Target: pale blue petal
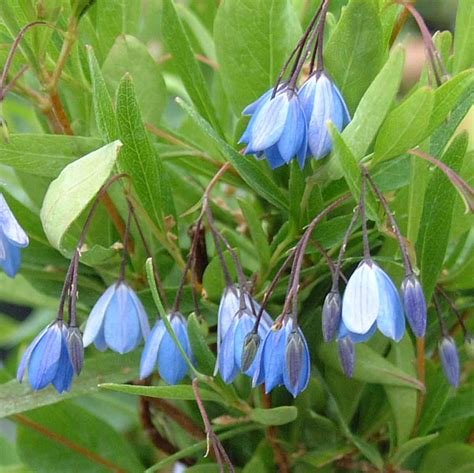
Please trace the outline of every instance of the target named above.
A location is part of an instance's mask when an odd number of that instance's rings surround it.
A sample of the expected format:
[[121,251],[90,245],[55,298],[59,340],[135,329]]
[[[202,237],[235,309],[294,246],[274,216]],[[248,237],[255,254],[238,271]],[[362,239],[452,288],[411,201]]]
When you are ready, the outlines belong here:
[[275,144],[265,150],[265,155],[272,169],[275,169],[284,165],[287,164],[286,162],[281,155],[279,150],[278,148],[278,144]]
[[342,122],[341,129],[342,129],[350,123],[351,119],[350,113],[345,102],[343,97],[341,93],[335,84],[333,83],[332,85],[333,89],[338,101],[339,101],[342,112]]
[[244,109],[242,113],[244,115],[252,115],[256,113],[259,108],[270,99],[273,93],[274,88],[272,86],[272,88],[268,90],[255,101],[250,104],[246,107]]
[[219,357],[219,372],[223,380],[228,384],[232,383],[239,371],[239,369],[235,362],[235,331],[238,321],[235,317],[222,342]]
[[24,247],[28,246],[29,242],[28,237],[14,216],[2,194],[0,192],[0,228],[8,241],[12,244],[18,247]]
[[100,351],[106,351],[108,347],[106,342],[105,339],[104,330],[104,326],[103,323],[99,331],[99,332],[94,340],[94,344],[96,348]]
[[268,393],[276,387],[283,384],[283,375],[285,360],[286,336],[286,332],[284,328],[277,330],[271,329],[268,333],[265,339],[262,355],[263,360],[262,360],[264,372],[265,391]]
[[[237,322],[235,331],[234,340],[234,357],[235,363],[240,371],[242,367],[242,358],[244,342],[246,337],[252,330],[254,326],[255,322],[255,318],[249,314],[244,313]],[[250,376],[252,376],[254,372],[255,368],[255,359],[250,368],[244,373]]]
[[69,391],[72,385],[73,378],[74,374],[74,370],[72,365],[67,347],[67,342],[66,338],[67,330],[63,325],[61,347],[61,352],[57,371],[52,383],[56,389],[60,394],[65,391]]
[[5,254],[5,259],[0,258],[0,265],[8,276],[12,278],[17,274],[20,268],[21,264],[21,249],[13,245],[7,240],[4,237],[0,231],[0,247],[4,246],[3,247]]
[[140,367],[140,378],[143,379],[151,375],[157,365],[158,353],[159,347],[164,334],[165,334],[166,330],[163,320],[158,320],[146,340],[144,349],[142,353]]
[[132,301],[135,308],[135,311],[137,315],[140,326],[142,336],[145,341],[151,331],[150,330],[147,314],[143,305],[138,297],[135,292],[131,289],[129,289],[129,295]]
[[342,339],[347,336],[353,343],[361,343],[365,342],[371,338],[374,334],[377,328],[377,324],[374,322],[370,329],[364,334],[359,334],[349,331],[342,321],[341,322],[337,338],[338,340]]
[[34,349],[40,340],[44,335],[49,328],[49,325],[39,333],[28,347],[23,356],[17,371],[17,380],[21,383],[24,376],[25,371],[30,359],[32,353]]
[[277,143],[278,149],[283,160],[287,163],[294,157],[300,148],[306,133],[306,125],[303,112],[299,103],[297,95],[293,95],[289,100],[289,104],[288,109],[285,126],[280,138]]
[[316,76],[312,75],[303,85],[300,89],[298,93],[299,97],[307,122],[310,120],[314,106],[315,95],[316,89]]

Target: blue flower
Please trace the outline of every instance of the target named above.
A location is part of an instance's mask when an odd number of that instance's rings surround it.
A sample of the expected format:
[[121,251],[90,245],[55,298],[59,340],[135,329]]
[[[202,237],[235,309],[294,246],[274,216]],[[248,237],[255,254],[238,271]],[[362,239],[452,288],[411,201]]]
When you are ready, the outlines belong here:
[[387,274],[371,260],[363,260],[349,280],[344,295],[342,305],[342,321],[347,331],[355,335],[367,335],[374,330],[374,324],[385,335],[398,342],[403,337],[405,330],[405,319],[398,291]]
[[338,291],[330,291],[327,295],[324,302],[322,312],[322,328],[324,340],[327,342],[332,341],[336,335],[338,329],[340,324],[341,316],[341,299],[340,295]]
[[14,277],[20,268],[21,262],[21,248],[28,246],[29,240],[26,234],[15,218],[2,194],[0,192],[0,266],[9,277]]
[[292,317],[287,316],[283,321],[275,323],[268,332],[263,342],[262,347],[257,356],[257,366],[253,378],[253,385],[256,386],[265,382],[265,390],[267,394],[276,387],[284,384],[286,388],[295,397],[306,388],[309,382],[310,374],[310,363],[309,352],[305,338],[301,330],[295,327]]
[[406,276],[402,284],[401,289],[406,316],[411,327],[414,333],[417,337],[423,337],[426,331],[427,313],[426,303],[422,287],[417,277],[413,274]]
[[43,330],[33,341],[25,352],[19,366],[17,373],[18,382],[22,382],[26,368],[28,368],[28,377],[31,385],[34,390],[39,390],[44,388],[51,383],[59,393],[70,390],[72,383],[74,371],[70,358],[67,346],[67,336],[68,330],[62,321],[56,320]]
[[327,155],[332,149],[332,141],[328,130],[327,123],[330,120],[340,132],[350,121],[350,115],[344,100],[339,90],[324,72],[317,72],[311,76],[302,86],[299,93],[300,99],[306,118],[308,129],[308,155],[311,155],[317,159],[320,159]]
[[[249,333],[253,330],[256,319],[253,312],[253,308],[257,314],[261,306],[257,302],[252,299],[249,294],[244,293],[245,303],[245,308],[240,309],[240,289],[234,285],[226,288],[220,302],[218,314],[218,342],[217,359],[215,373],[219,372],[226,383],[231,383],[242,369],[242,357],[245,339]],[[258,334],[262,340],[273,322],[268,313],[264,311],[258,329]],[[257,356],[248,369],[245,374],[252,376],[256,368],[256,361],[260,347],[258,347]]]
[[149,333],[149,326],[145,309],[135,293],[125,282],[121,281],[109,287],[95,304],[90,314],[85,327],[83,340],[85,348],[92,343],[102,352],[108,348],[119,353],[128,353],[137,347],[142,338],[146,339]]
[[460,376],[461,374],[459,357],[456,345],[452,337],[448,336],[444,336],[439,343],[438,349],[441,362],[446,377],[449,383],[454,387],[458,387],[460,382]]
[[337,343],[340,362],[344,373],[348,377],[352,379],[355,362],[355,351],[353,342],[349,336],[345,336],[337,339]]
[[79,375],[83,367],[84,355],[84,347],[81,333],[78,327],[69,327],[67,334],[67,345],[70,358],[75,374]]
[[[177,345],[170,334],[167,330],[163,320],[159,319],[156,323],[146,341],[141,359],[140,374],[141,379],[148,377],[154,370],[156,366],[162,379],[167,383],[173,385],[178,383],[185,377],[189,370],[189,367]],[[177,312],[167,315],[177,338],[189,358],[193,358],[192,351],[187,332],[187,321],[182,314]]]
[[267,158],[271,167],[276,168],[288,163],[297,155],[301,167],[303,167],[306,156],[307,144],[307,128],[305,116],[296,90],[290,90],[284,84],[272,99],[273,89],[269,90],[259,99],[244,110],[244,114],[252,114],[251,120],[239,142],[248,144],[244,154],[256,154],[259,159]]

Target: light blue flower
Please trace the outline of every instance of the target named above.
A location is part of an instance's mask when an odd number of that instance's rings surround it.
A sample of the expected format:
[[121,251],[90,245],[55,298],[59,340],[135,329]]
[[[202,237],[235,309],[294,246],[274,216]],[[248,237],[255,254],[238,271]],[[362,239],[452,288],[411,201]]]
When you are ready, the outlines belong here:
[[21,262],[21,248],[28,246],[29,242],[28,237],[14,216],[1,192],[0,194],[0,266],[9,277],[14,277],[20,268]]
[[459,356],[455,342],[451,336],[444,336],[439,343],[438,349],[441,362],[445,375],[448,381],[453,387],[459,387],[461,373]]
[[257,366],[253,378],[253,385],[256,386],[264,382],[266,394],[279,385],[285,385],[286,389],[295,397],[306,388],[309,382],[310,374],[310,361],[309,352],[305,337],[299,328],[295,328],[292,317],[287,317],[281,322],[276,322],[268,332],[261,346],[261,349],[257,355]]
[[31,385],[34,390],[39,390],[44,388],[50,384],[54,386],[59,393],[70,390],[72,383],[74,371],[67,348],[67,336],[68,330],[63,322],[56,320],[43,330],[33,341],[25,352],[22,359],[17,372],[17,380],[21,382],[28,367],[28,377]]
[[332,149],[332,141],[328,129],[327,122],[330,120],[340,132],[351,121],[350,115],[344,100],[339,90],[324,72],[316,72],[304,83],[299,92],[300,102],[302,105],[306,118],[308,130],[308,155],[311,155],[317,159],[320,159],[327,155]]
[[[374,330],[374,324],[385,335],[398,342],[403,337],[405,330],[405,319],[398,291],[389,277],[382,269],[371,260],[363,260],[349,280],[344,294],[342,306],[342,321],[346,330],[354,335],[366,335]],[[351,337],[352,341],[356,341]]]
[[244,110],[244,114],[252,114],[251,120],[239,142],[248,144],[244,154],[254,154],[260,159],[267,158],[272,169],[288,163],[297,155],[302,168],[306,157],[307,143],[307,128],[305,116],[296,90],[287,89],[286,85],[281,87],[272,99],[273,89],[268,91],[259,99]]
[[[159,319],[156,323],[146,341],[141,359],[140,372],[140,378],[146,378],[158,367],[159,374],[164,381],[172,385],[178,384],[188,373],[189,367],[177,345],[170,334],[167,330],[163,320]],[[177,338],[189,359],[193,359],[192,349],[189,340],[187,330],[187,321],[182,314],[177,312],[167,315]]]
[[[231,383],[242,369],[242,355],[244,346],[244,342],[248,334],[253,330],[256,320],[253,309],[257,315],[261,306],[246,293],[244,293],[245,303],[245,307],[242,311],[240,308],[240,290],[237,286],[233,285],[226,288],[220,302],[218,314],[218,340],[217,359],[215,373],[219,372],[226,383]],[[264,310],[258,329],[258,335],[263,339],[273,322],[268,313]],[[252,376],[256,368],[256,357],[245,374]]]
[[135,293],[124,281],[111,285],[99,299],[93,308],[88,318],[84,332],[83,340],[85,348],[92,343],[102,352],[108,348],[119,353],[128,353],[137,347],[142,338],[146,339],[150,331],[147,316],[144,307]]

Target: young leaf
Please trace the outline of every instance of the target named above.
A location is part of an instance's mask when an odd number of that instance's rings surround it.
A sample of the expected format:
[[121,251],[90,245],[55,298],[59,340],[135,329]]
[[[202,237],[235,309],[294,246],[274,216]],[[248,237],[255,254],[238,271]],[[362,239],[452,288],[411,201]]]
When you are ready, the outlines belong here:
[[195,314],[191,314],[188,318],[188,334],[193,353],[196,360],[199,371],[205,374],[212,375],[215,367],[216,359],[209,347],[205,339],[196,316]]
[[418,470],[419,473],[471,473],[474,469],[474,448],[470,445],[459,443],[446,443],[436,448],[431,450],[425,455],[421,464]]
[[376,446],[366,441],[360,437],[354,435],[352,437],[352,441],[354,444],[365,457],[380,470],[383,471],[384,462],[382,457]]
[[120,141],[114,141],[68,165],[50,185],[45,197],[40,214],[46,236],[53,247],[61,251],[67,251],[62,245],[62,240],[69,227],[79,216],[109,177],[114,166],[120,149],[122,145]]
[[221,3],[215,20],[214,31],[216,50],[225,91],[232,105],[236,115],[240,116],[244,107],[257,99],[260,95],[273,86],[284,62],[297,42],[301,29],[292,5],[289,0],[227,0]]
[[423,447],[428,444],[438,436],[438,432],[430,435],[422,437],[417,437],[409,440],[402,444],[392,457],[390,463],[396,466],[402,465],[404,461],[408,459],[410,455],[411,455],[419,449]]
[[454,60],[453,69],[454,73],[457,73],[464,69],[469,68],[474,66],[474,49],[472,46],[472,39],[474,36],[474,3],[470,0],[459,0],[456,18],[454,44]]
[[283,406],[269,409],[254,408],[250,413],[250,418],[255,422],[260,423],[264,425],[283,425],[292,422],[297,418],[298,414],[298,409],[294,406]]
[[372,165],[399,155],[418,144],[427,136],[426,132],[428,128],[433,107],[434,99],[433,91],[426,87],[422,87],[406,99],[388,115],[381,128],[375,143],[375,150]]

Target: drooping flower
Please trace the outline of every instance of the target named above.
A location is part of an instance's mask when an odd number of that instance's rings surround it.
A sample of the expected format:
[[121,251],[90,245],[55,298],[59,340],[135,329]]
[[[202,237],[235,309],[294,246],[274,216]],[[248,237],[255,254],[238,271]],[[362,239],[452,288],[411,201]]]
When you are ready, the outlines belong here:
[[[145,343],[145,347],[142,354],[140,369],[140,378],[146,378],[157,368],[162,379],[169,384],[174,385],[178,383],[185,377],[190,369],[179,348],[166,328],[164,321],[160,318],[153,328]],[[187,320],[180,312],[174,312],[168,315],[168,318],[175,334],[189,359],[193,359],[192,350],[187,331]]]
[[426,303],[422,287],[417,277],[413,274],[406,276],[401,286],[402,297],[406,316],[411,327],[414,333],[417,337],[423,337],[426,331],[427,313]]
[[21,262],[21,248],[25,248],[29,243],[28,237],[20,225],[11,211],[3,195],[0,192],[0,266],[9,277],[14,277],[20,268]]
[[461,373],[459,356],[455,342],[451,336],[445,336],[440,341],[438,347],[440,359],[446,377],[449,383],[454,387],[458,387],[460,382],[460,375]]
[[348,377],[352,379],[355,362],[355,351],[353,342],[349,336],[345,336],[341,338],[338,338],[337,342],[339,358],[344,374]]
[[266,92],[255,102],[251,104],[244,110],[244,114],[252,115],[250,122],[241,138],[239,143],[248,143],[244,154],[255,154],[259,159],[267,158],[271,167],[276,168],[288,163],[297,155],[301,167],[303,167],[306,156],[307,144],[307,126],[305,116],[296,90],[290,89],[283,84],[272,99],[273,89]]
[[330,291],[327,295],[324,302],[322,312],[322,328],[324,340],[327,342],[332,341],[336,335],[340,324],[341,316],[341,299],[340,295],[338,291]]
[[332,150],[332,140],[329,133],[327,123],[329,119],[340,132],[351,120],[350,115],[344,100],[340,92],[336,86],[324,72],[316,72],[308,78],[301,88],[299,93],[300,101],[304,111],[307,123],[308,131],[308,154],[318,159],[325,157]]
[[26,350],[20,363],[17,373],[18,382],[22,382],[26,369],[28,369],[28,377],[31,385],[34,390],[39,390],[44,388],[50,384],[54,386],[59,393],[70,390],[72,383],[74,373],[74,369],[70,359],[67,343],[67,338],[68,330],[63,321],[56,320],[45,328],[33,341]]
[[98,300],[89,315],[84,332],[83,340],[85,348],[92,343],[102,352],[108,348],[119,353],[128,353],[137,347],[141,340],[147,338],[150,330],[145,309],[134,291],[125,283],[125,282],[121,281],[110,286]]
[[346,329],[356,335],[364,335],[370,332],[375,324],[383,334],[398,342],[403,337],[405,330],[405,319],[398,291],[389,277],[382,269],[371,260],[363,260],[349,279],[343,298],[342,307],[342,320]]
[[[244,292],[244,298],[245,306],[242,310],[240,307],[240,288],[234,285],[227,287],[224,291],[220,304],[218,314],[218,340],[217,359],[215,373],[219,372],[226,383],[231,383],[242,369],[242,362],[244,346],[247,337],[252,331],[254,327],[256,319],[254,312],[258,313],[260,306],[248,293]],[[259,325],[257,334],[262,341],[273,322],[267,311],[264,311]],[[256,356],[246,371],[244,373],[252,377],[256,367]],[[257,353],[260,351],[261,343],[257,349]]]
[[268,393],[276,387],[284,384],[286,388],[295,397],[306,388],[309,382],[310,374],[310,363],[309,352],[305,338],[300,328],[296,327],[292,317],[286,317],[283,321],[275,323],[268,332],[262,344],[262,348],[257,356],[257,366],[253,378],[253,385],[256,386],[265,382],[265,391]]
[[81,333],[78,327],[69,327],[67,333],[67,345],[71,363],[74,369],[75,374],[79,375],[82,369],[84,360],[84,347]]

